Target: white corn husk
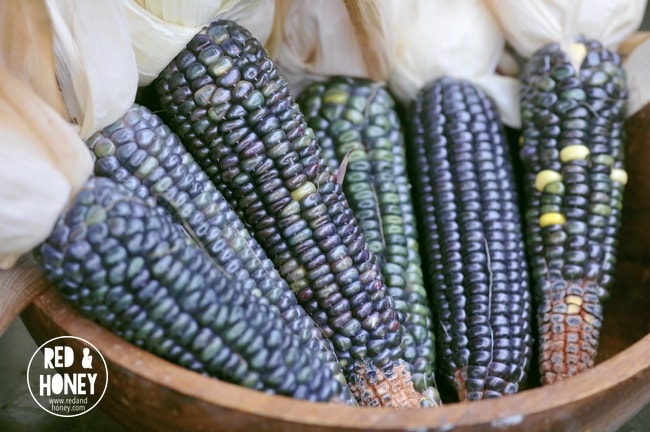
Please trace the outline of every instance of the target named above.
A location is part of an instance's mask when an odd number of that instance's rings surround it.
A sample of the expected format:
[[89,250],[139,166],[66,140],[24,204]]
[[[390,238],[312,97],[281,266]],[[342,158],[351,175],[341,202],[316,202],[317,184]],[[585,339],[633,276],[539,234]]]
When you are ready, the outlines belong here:
[[519,117],[517,100],[519,88],[518,79],[496,73],[496,69],[504,53],[505,40],[497,21],[487,8],[483,0],[411,0],[402,2],[395,1],[386,4],[393,9],[389,12],[394,21],[392,32],[396,35],[397,40],[389,82],[392,92],[404,103],[409,103],[420,89],[428,82],[445,75],[468,80],[480,87],[494,100],[499,110],[503,122],[513,127],[519,127]]
[[204,26],[217,19],[227,19],[235,21],[247,29],[263,44],[268,40],[273,25],[275,5],[274,0],[123,0],[127,17],[137,64],[139,86],[149,85],[169,63]]
[[298,94],[310,82],[322,80],[329,76],[340,75],[368,78],[378,81],[385,81],[388,76],[389,63],[386,59],[392,55],[393,43],[392,37],[386,26],[389,19],[383,11],[389,1],[379,0],[334,0],[324,1],[302,0],[277,0],[276,21],[271,38],[267,48],[282,74],[287,80],[294,94]]
[[625,58],[623,65],[627,77],[629,93],[627,109],[627,115],[630,116],[636,113],[650,103],[650,80],[648,79],[650,67],[650,33],[645,33],[642,37],[637,40],[633,48]]
[[[575,0],[571,1],[553,0],[486,0],[488,5],[500,24],[508,42],[523,59],[528,58],[538,49],[551,42],[557,42],[568,52],[574,65],[578,69],[583,60],[584,52],[571,50],[571,45],[579,37],[598,40],[607,48],[615,50],[638,29],[643,19],[647,0]],[[628,115],[631,115],[650,101],[650,82],[640,78],[646,75],[647,67],[640,69],[648,63],[648,54],[643,53],[649,48],[640,46],[636,47],[640,50],[631,62],[629,58],[624,65],[629,78],[630,98],[628,104]]]
[[637,29],[642,21],[646,4],[646,0],[486,0],[489,6],[501,25],[507,40],[522,57],[528,58],[538,49],[549,42],[556,42],[568,46],[579,36],[599,40],[606,47],[616,49],[620,43]]
[[11,268],[19,257],[43,241],[49,234],[56,220],[90,174],[92,170],[92,161],[90,153],[73,126],[45,102],[30,88],[11,74],[4,66],[0,65],[0,160],[0,269]]
[[119,1],[109,1],[45,0],[52,27],[56,65],[56,75],[64,99],[69,121],[79,126],[79,135],[84,138],[113,122],[125,113],[134,101],[137,89],[137,70],[124,7]]

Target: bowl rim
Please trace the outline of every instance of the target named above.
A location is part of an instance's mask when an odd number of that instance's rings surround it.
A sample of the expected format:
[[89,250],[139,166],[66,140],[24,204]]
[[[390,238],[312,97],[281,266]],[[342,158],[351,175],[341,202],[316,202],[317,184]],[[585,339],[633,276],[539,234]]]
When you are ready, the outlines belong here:
[[[348,430],[419,430],[433,428],[444,430],[465,426],[485,425],[499,429],[522,423],[526,417],[535,416],[541,419],[554,410],[571,405],[576,406],[601,393],[610,393],[614,388],[629,385],[629,381],[642,377],[644,386],[650,388],[650,333],[624,350],[571,379],[548,386],[531,388],[509,397],[469,403],[452,403],[432,409],[418,409],[362,408],[304,401],[277,395],[272,395],[208,377],[174,364],[126,341],[85,317],[68,303],[45,278],[41,277],[34,282],[44,286],[44,290],[21,315],[33,337],[29,322],[34,320],[34,314],[41,314],[59,331],[88,340],[96,346],[109,364],[109,381],[111,368],[117,367],[153,384],[165,387],[185,397],[243,415],[255,416],[282,423],[323,428],[344,428]],[[650,391],[643,391],[644,396],[627,402],[627,411],[633,414],[650,401]],[[368,410],[373,410],[371,417]]]

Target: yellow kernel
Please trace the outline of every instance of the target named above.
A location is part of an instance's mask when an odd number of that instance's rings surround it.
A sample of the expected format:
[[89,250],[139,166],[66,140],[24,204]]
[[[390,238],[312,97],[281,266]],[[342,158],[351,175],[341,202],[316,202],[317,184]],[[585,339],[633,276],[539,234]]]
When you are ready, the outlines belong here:
[[566,50],[569,57],[571,64],[575,67],[576,72],[580,70],[583,62],[587,54],[587,48],[585,44],[580,42],[574,42],[569,45]]
[[569,315],[574,315],[578,314],[581,310],[581,308],[579,305],[573,304],[569,304],[567,307],[566,313]]
[[565,217],[563,214],[556,212],[548,212],[550,213],[545,213],[540,216],[539,221],[539,226],[544,227],[551,225],[558,224],[563,225],[566,221]]
[[562,162],[566,162],[574,160],[585,159],[589,156],[590,152],[589,148],[586,145],[570,145],[564,148],[560,152],[560,159]]
[[565,299],[566,303],[580,306],[581,304],[582,306],[583,301],[582,297],[575,295],[567,295]]
[[335,104],[344,105],[348,102],[349,94],[343,90],[335,89],[330,89],[323,94],[323,103],[331,103]]
[[518,139],[518,142],[519,146],[523,146],[524,142],[524,138],[523,135],[520,135]]
[[537,175],[535,179],[535,187],[538,191],[542,192],[545,186],[550,183],[556,181],[561,181],[562,177],[560,173],[556,171],[552,170],[541,170]]
[[628,176],[627,172],[623,169],[617,168],[613,168],[610,173],[610,177],[613,181],[626,185],[628,181]]
[[308,181],[302,185],[291,192],[291,197],[296,201],[300,201],[304,198],[316,192],[316,186],[312,182]]
[[588,313],[586,313],[583,315],[583,319],[587,324],[592,325],[596,322],[596,320],[594,316]]

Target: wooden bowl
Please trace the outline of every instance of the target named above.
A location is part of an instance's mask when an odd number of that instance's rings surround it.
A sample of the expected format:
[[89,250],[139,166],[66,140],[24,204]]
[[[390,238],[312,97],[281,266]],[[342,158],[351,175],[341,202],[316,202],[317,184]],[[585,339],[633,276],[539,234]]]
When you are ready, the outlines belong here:
[[[448,404],[440,408],[399,410],[344,407],[300,401],[278,396],[272,396],[205,377],[167,362],[124,341],[82,316],[63,301],[42,275],[28,278],[34,289],[44,291],[22,312],[22,319],[38,345],[55,336],[71,335],[83,338],[94,344],[104,356],[108,364],[109,386],[99,406],[119,423],[132,430],[290,431],[462,431],[542,431],[615,430],[650,402],[650,263],[650,204],[650,177],[645,175],[645,168],[650,166],[650,110],[646,108],[631,118],[627,125],[629,182],[625,197],[625,207],[621,237],[617,284],[607,305],[597,366],[571,379],[551,386],[531,388],[506,398],[470,403]],[[35,267],[29,271],[32,276],[39,270]]]

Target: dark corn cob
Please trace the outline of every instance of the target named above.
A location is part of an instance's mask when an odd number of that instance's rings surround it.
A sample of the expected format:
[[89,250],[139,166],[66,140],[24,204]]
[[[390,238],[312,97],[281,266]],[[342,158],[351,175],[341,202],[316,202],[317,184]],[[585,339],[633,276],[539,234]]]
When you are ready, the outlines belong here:
[[455,387],[460,400],[475,400],[511,394],[518,390],[527,373],[531,355],[531,305],[523,235],[511,162],[505,135],[497,109],[489,97],[468,81],[444,77],[427,84],[418,94],[412,106],[407,147],[413,167],[413,182],[422,238],[425,275],[429,284],[436,314],[439,376],[445,378]]
[[76,197],[70,210],[59,219],[50,237],[41,245],[36,254],[48,277],[64,296],[90,317],[122,337],[166,359],[201,373],[258,390],[309,400],[339,402],[345,400],[346,389],[318,357],[317,353],[285,325],[277,310],[264,298],[251,295],[239,280],[226,272],[200,247],[194,244],[181,225],[176,224],[164,210],[136,197],[121,185],[108,178],[91,177]]
[[340,171],[343,176],[343,189],[371,250],[377,255],[382,273],[386,280],[389,295],[394,299],[398,317],[403,329],[402,347],[405,359],[414,366],[413,377],[416,389],[423,391],[434,384],[435,349],[431,311],[424,286],[418,239],[404,152],[404,136],[394,101],[383,85],[364,79],[348,77],[333,77],[323,83],[314,83],[306,88],[297,100],[309,125],[316,134],[325,160],[333,171]]
[[[238,212],[297,295],[299,301],[331,340],[354,393],[365,404],[392,406],[418,406],[422,396],[415,391],[400,349],[401,335],[392,299],[386,296],[383,278],[377,270],[374,254],[369,251],[354,218],[346,221],[346,203],[329,168],[323,166],[314,134],[308,127],[284,80],[259,42],[245,29],[230,21],[217,21],[197,34],[160,75],[154,84],[168,122],[213,181]],[[339,204],[335,206],[325,205],[326,198]],[[375,381],[375,377],[384,377],[385,381]]]
[[570,48],[572,53],[585,55],[577,71],[568,53],[557,44],[549,44],[536,52],[523,70],[521,96],[522,134],[520,155],[525,169],[527,241],[538,308],[537,315],[539,332],[540,370],[542,382],[548,384],[573,375],[594,365],[603,315],[603,301],[612,287],[616,258],[617,240],[622,208],[623,189],[627,179],[623,164],[624,145],[623,128],[627,95],[626,80],[618,55],[595,41],[574,43]]
[[90,137],[86,142],[95,157],[95,174],[111,178],[123,184],[143,200],[152,197],[163,204],[194,236],[219,265],[251,291],[260,293],[279,309],[286,324],[296,332],[307,343],[318,349],[327,364],[343,382],[343,375],[330,342],[298,303],[295,295],[281,277],[257,241],[252,237],[230,205],[183,146],[178,138],[161,120],[146,107],[134,104],[122,118]]

